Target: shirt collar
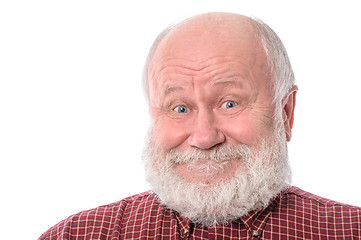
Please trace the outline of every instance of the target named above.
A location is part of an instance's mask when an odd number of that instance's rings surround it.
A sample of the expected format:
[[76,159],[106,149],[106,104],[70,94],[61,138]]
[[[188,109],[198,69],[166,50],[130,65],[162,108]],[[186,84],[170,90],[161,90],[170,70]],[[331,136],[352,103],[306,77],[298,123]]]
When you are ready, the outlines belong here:
[[243,222],[247,228],[249,233],[254,237],[258,237],[261,236],[262,232],[265,227],[268,220],[271,214],[273,209],[279,201],[280,199],[280,194],[277,195],[277,196],[272,199],[267,207],[260,210],[251,212],[249,215],[244,216],[240,218]]

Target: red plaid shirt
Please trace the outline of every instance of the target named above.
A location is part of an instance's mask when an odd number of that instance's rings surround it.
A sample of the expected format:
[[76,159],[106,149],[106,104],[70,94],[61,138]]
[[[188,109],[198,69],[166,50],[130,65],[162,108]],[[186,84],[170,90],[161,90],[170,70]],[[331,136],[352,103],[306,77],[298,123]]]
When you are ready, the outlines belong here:
[[195,225],[189,220],[170,210],[163,207],[159,203],[155,194],[151,192],[147,192],[133,196],[112,204],[81,212],[66,219],[51,228],[38,239],[57,239],[186,239],[307,239],[361,239],[361,208],[343,204],[313,195],[295,187],[291,187],[274,199],[267,208],[252,213],[226,225],[211,227],[204,227]]

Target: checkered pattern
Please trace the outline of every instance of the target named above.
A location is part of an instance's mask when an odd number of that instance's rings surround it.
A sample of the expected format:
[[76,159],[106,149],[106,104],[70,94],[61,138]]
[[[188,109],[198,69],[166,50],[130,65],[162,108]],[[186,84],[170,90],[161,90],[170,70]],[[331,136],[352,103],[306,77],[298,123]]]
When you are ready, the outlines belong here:
[[76,214],[64,220],[51,228],[38,239],[42,240],[79,239],[187,239],[302,239],[361,239],[361,208],[346,205],[313,195],[295,187],[291,187],[273,200],[267,208],[250,214],[226,225],[211,227],[204,227],[195,225],[188,219],[160,205],[155,194],[151,192],[147,192],[130,197],[118,202]]

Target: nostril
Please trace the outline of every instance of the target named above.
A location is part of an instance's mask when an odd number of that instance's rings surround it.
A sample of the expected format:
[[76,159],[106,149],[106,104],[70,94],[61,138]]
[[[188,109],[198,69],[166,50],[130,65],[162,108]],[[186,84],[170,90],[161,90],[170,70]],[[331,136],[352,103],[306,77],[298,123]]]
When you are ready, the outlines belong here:
[[190,135],[189,140],[189,144],[193,147],[195,147],[201,149],[210,149],[218,145],[223,143],[225,141],[225,137],[223,133],[217,129],[211,129],[213,130],[205,131],[197,131]]
[[219,144],[223,143],[225,140],[225,136],[219,127],[216,121],[216,117],[211,109],[205,107],[203,108],[199,108],[197,114],[193,120],[194,120],[190,130],[189,141],[189,145],[201,149],[210,149]]

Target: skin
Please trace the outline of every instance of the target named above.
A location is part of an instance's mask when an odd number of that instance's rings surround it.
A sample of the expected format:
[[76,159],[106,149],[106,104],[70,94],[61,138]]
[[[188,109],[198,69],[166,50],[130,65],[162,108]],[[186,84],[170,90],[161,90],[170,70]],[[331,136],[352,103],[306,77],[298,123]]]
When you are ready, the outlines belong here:
[[[256,38],[248,19],[240,15],[221,13],[212,13],[194,17],[183,22],[171,30],[162,40],[158,46],[151,60],[148,71],[150,104],[150,109],[153,120],[157,143],[166,151],[173,149],[184,152],[194,149],[208,151],[220,145],[231,146],[245,144],[251,147],[256,144],[257,140],[270,134],[273,128],[274,105],[272,102],[273,92],[270,86],[271,77],[269,73],[266,54],[259,39]],[[211,184],[228,179],[235,175],[238,169],[242,168],[240,160],[230,159],[224,170],[215,175],[211,175],[188,168],[186,164],[177,164],[176,168],[181,176],[190,181]],[[296,86],[283,101],[283,117],[287,139],[291,137]],[[213,164],[210,160],[207,164]]]

